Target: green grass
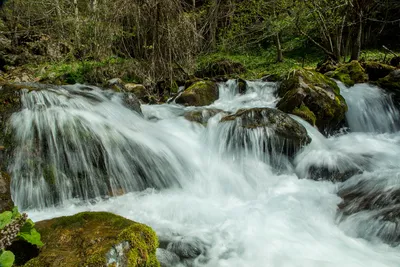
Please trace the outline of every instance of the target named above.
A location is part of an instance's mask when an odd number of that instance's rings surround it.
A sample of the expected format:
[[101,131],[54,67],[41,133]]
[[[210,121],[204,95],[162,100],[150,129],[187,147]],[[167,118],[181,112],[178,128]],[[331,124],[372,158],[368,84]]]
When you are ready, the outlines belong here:
[[282,62],[276,62],[276,51],[274,47],[257,51],[253,51],[238,53],[219,52],[200,56],[197,63],[197,67],[200,68],[206,65],[210,62],[227,59],[243,64],[246,69],[246,73],[239,75],[243,78],[248,79],[257,79],[270,74],[276,74],[280,75],[292,69],[302,68],[300,67],[309,68],[315,68],[319,61],[323,60],[324,56],[321,52],[314,48],[306,47],[300,44],[302,40],[294,39],[283,44],[284,52],[283,51],[284,61]]

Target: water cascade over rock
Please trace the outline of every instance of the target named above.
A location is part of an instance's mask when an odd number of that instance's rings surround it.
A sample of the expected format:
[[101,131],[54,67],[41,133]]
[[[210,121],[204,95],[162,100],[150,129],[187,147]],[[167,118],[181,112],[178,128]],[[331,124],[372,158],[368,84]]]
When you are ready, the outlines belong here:
[[[89,91],[76,86],[43,90],[36,92],[25,92],[22,96],[23,110],[12,115],[10,123],[16,147],[11,156],[12,193],[14,201],[36,221],[84,211],[109,211],[151,226],[156,231],[160,241],[157,257],[164,266],[296,266],[397,267],[400,259],[398,232],[400,137],[396,118],[398,113],[381,89],[363,84],[347,89],[342,87],[341,91],[323,76],[324,82],[333,87],[325,88],[312,83],[307,86],[300,82],[312,74],[306,72],[306,77],[295,73],[297,86],[283,94],[277,94],[278,84],[269,82],[247,81],[244,93],[236,79],[217,84],[219,99],[202,107],[185,106],[173,103],[161,105],[142,105],[143,116],[123,105],[121,95],[91,87]],[[335,129],[336,135],[328,136],[321,134],[312,122],[295,110],[304,111],[304,105],[315,115],[315,124],[320,130]],[[288,115],[274,108],[300,99],[292,115]],[[194,122],[187,120],[189,112],[199,112]],[[345,114],[349,128],[340,130]]]

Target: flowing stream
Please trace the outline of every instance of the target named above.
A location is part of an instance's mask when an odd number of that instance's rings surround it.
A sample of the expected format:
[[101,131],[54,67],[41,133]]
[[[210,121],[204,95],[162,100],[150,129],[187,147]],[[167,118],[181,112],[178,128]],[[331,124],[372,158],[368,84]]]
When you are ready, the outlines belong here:
[[[363,84],[349,89],[342,87],[342,92],[349,106],[347,117],[349,128],[345,133],[327,138],[303,120],[294,117],[306,127],[312,142],[295,156],[293,163],[284,158],[276,160],[281,163],[279,170],[272,166],[270,161],[255,151],[233,151],[222,145],[228,136],[218,122],[224,114],[220,113],[209,119],[207,126],[186,120],[183,116],[186,112],[199,109],[171,104],[142,106],[143,116],[123,106],[121,95],[96,88],[77,85],[61,89],[27,93],[23,95],[23,110],[13,115],[11,121],[18,144],[11,169],[14,180],[12,187],[14,200],[36,221],[86,211],[109,211],[151,226],[158,234],[161,245],[176,242],[175,251],[168,244],[157,254],[165,266],[200,266],[333,267],[400,266],[400,251],[398,247],[385,244],[380,239],[397,231],[397,224],[383,221],[377,215],[381,210],[356,212],[349,216],[343,216],[338,213],[338,205],[342,202],[337,191],[349,189],[361,183],[365,192],[400,191],[400,154],[399,113],[389,98],[378,88]],[[229,113],[242,108],[261,107],[275,107],[278,100],[275,96],[276,84],[257,81],[249,82],[246,93],[239,96],[236,81],[219,84],[220,99],[207,108],[219,109]],[[345,182],[318,181],[318,177],[309,178],[314,167],[324,168],[328,173],[351,172],[351,178]],[[176,247],[180,248],[180,261],[168,251],[178,253]]]

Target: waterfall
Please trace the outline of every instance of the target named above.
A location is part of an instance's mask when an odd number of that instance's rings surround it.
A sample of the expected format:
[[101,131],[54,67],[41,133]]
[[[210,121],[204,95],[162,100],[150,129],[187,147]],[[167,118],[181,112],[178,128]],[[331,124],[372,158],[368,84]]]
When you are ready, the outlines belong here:
[[[165,262],[171,254],[182,255],[179,262],[170,266],[221,267],[227,266],[354,267],[395,267],[399,265],[400,253],[397,243],[396,221],[387,220],[397,212],[400,168],[400,137],[396,127],[397,112],[386,95],[378,88],[366,85],[341,90],[349,105],[347,118],[351,131],[327,138],[302,119],[292,116],[307,132],[312,141],[289,157],[283,155],[284,150],[265,149],[275,145],[276,132],[267,128],[241,129],[243,119],[221,123],[223,117],[247,108],[274,108],[278,100],[275,95],[277,84],[259,81],[247,81],[246,90],[239,90],[238,80],[219,83],[220,99],[205,108],[225,111],[209,118],[207,125],[186,120],[183,114],[196,109],[173,104],[141,105],[143,116],[124,106],[121,94],[92,87],[88,88],[78,85],[57,89],[23,93],[23,109],[13,115],[10,121],[16,145],[10,171],[13,176],[13,197],[17,204],[35,220],[40,220],[72,214],[82,211],[109,211],[149,225],[157,232],[161,244],[157,255]],[[377,205],[368,207],[362,205],[369,198]],[[391,246],[381,241],[390,241]]]
[[350,88],[348,88],[339,82],[339,85],[341,89],[341,93],[347,102],[349,110],[346,115],[347,121],[351,130],[355,132],[376,132],[380,133],[391,132],[397,132],[400,128],[400,114],[398,110],[394,105],[390,95],[389,95],[379,88],[375,86],[367,84],[358,84]]

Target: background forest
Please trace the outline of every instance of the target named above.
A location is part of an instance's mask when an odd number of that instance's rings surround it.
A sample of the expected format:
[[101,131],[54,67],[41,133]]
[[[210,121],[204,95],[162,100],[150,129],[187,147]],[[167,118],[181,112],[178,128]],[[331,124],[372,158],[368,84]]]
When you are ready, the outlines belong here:
[[21,65],[33,72],[36,79],[53,81],[57,77],[70,83],[77,82],[102,83],[107,79],[117,77],[130,81],[153,85],[161,81],[173,86],[175,80],[185,80],[203,67],[217,60],[228,59],[241,63],[246,69],[246,78],[257,78],[291,68],[313,66],[327,58],[337,62],[370,57],[385,59],[383,45],[396,51],[400,36],[400,2],[396,0],[202,0],[119,0],[112,1],[99,0],[8,0],[0,11],[0,70],[9,72]]

